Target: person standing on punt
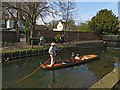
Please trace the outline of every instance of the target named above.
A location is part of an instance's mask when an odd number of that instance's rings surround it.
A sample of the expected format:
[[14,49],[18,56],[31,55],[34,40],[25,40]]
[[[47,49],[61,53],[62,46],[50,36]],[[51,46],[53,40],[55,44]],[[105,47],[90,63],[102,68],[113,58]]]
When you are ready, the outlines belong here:
[[55,43],[53,41],[51,44],[51,47],[50,47],[48,52],[50,55],[51,60],[50,67],[52,67],[54,63],[54,59],[56,55],[56,50]]

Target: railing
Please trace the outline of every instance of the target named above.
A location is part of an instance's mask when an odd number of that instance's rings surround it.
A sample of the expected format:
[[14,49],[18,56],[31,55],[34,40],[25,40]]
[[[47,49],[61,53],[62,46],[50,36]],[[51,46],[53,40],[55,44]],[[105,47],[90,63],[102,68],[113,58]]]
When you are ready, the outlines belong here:
[[120,46],[120,42],[119,44],[120,40],[120,35],[103,35],[103,41],[105,41],[108,48],[109,47],[114,47],[119,48]]
[[106,41],[120,41],[120,35],[103,35],[103,40]]

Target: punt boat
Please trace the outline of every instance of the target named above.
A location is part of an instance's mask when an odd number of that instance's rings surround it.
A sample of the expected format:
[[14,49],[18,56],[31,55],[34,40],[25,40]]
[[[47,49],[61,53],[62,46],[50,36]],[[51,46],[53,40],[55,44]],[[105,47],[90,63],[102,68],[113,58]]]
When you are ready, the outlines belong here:
[[51,68],[50,66],[50,62],[45,63],[40,65],[41,67],[41,68],[50,70],[63,68],[73,66],[84,63],[94,60],[99,57],[97,56],[99,55],[91,54],[90,55],[86,55],[80,56],[80,60],[75,60],[77,59],[73,58],[62,60],[56,60],[53,66]]

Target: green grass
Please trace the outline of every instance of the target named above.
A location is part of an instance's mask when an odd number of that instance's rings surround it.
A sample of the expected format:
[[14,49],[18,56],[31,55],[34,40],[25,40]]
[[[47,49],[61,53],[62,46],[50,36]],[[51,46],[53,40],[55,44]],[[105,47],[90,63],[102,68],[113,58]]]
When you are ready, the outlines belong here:
[[37,50],[48,49],[49,47],[50,46],[45,46],[45,47],[33,48],[27,48],[15,50],[12,50],[2,51],[2,53],[15,52],[25,51],[32,50]]
[[[35,51],[33,50],[40,50],[49,49],[50,46],[44,46],[46,47],[42,47],[30,48],[26,48],[22,49],[12,50],[2,51],[2,53],[15,52],[27,51],[31,50]],[[56,47],[56,48],[60,49],[69,47],[70,46],[66,45],[62,46],[64,45],[60,45]]]

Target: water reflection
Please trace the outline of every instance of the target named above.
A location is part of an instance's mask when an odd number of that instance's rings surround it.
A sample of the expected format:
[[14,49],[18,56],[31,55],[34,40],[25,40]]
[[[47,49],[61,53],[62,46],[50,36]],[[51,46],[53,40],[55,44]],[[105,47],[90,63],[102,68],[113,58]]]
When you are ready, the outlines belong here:
[[84,72],[88,71],[88,69],[87,64],[83,64],[79,66],[75,66],[74,69],[76,69],[80,71],[80,72]]
[[114,68],[119,67],[120,66],[120,62],[118,63],[113,63]]
[[88,69],[87,64],[84,64],[80,65],[72,67],[61,69],[57,70],[53,70],[49,71],[50,73],[50,81],[48,85],[48,88],[85,88],[83,87],[88,88],[90,87],[92,83],[97,82],[95,81],[99,80],[99,77],[95,76],[93,72],[92,72]]
[[118,62],[113,63],[113,67],[116,68],[116,67],[120,67],[120,61]]
[[51,81],[50,79],[50,84],[48,84],[48,88],[53,88],[55,86],[53,86],[55,82],[55,72],[56,71],[52,70],[50,72]]
[[113,67],[115,68],[120,66],[120,59],[118,57],[114,57],[115,61],[114,59]]

